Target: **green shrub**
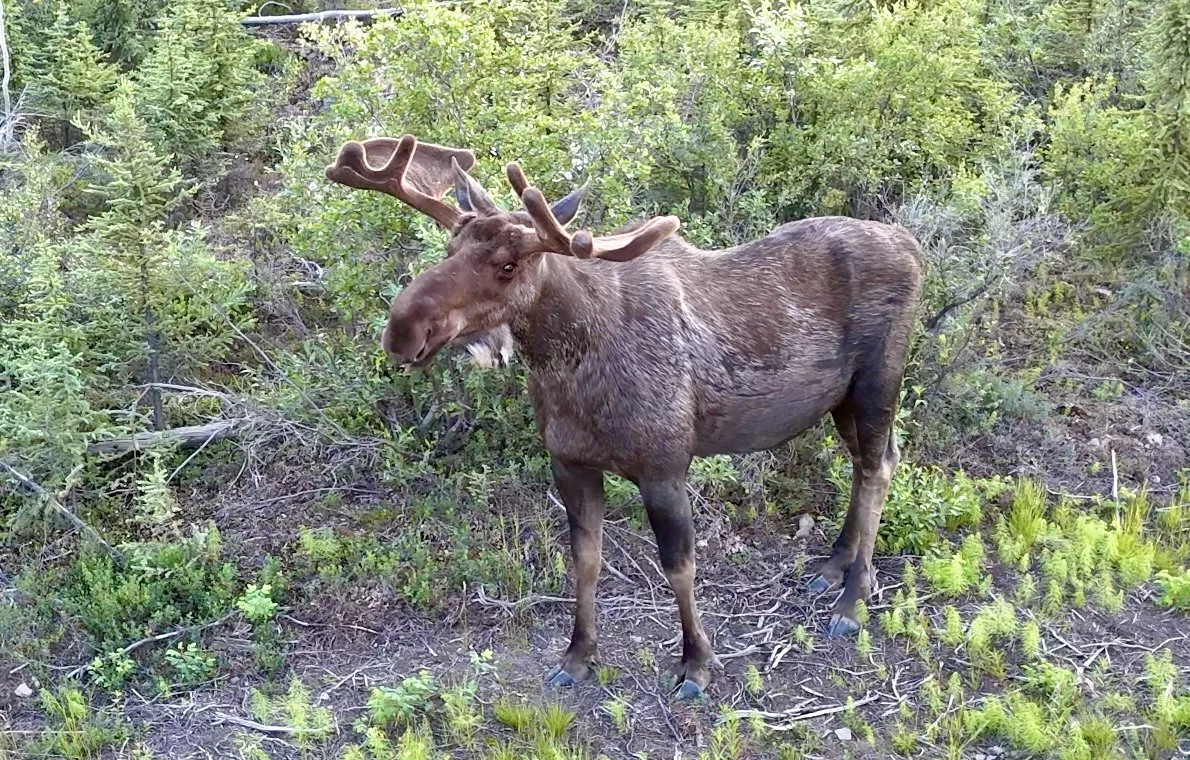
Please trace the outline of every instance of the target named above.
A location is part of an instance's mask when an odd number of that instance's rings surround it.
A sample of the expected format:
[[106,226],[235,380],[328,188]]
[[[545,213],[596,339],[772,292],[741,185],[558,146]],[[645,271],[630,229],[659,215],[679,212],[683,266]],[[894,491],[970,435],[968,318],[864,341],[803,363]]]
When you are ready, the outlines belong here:
[[[1004,484],[998,479],[977,479],[960,472],[948,475],[938,468],[923,467],[904,460],[895,470],[887,501],[883,510],[876,546],[881,552],[922,554],[939,543],[945,532],[978,525],[982,516],[983,503],[1003,490]],[[841,498],[849,497],[851,484],[851,462],[842,456],[836,456],[831,463],[829,476]],[[836,524],[841,525],[842,513],[841,509]]]
[[272,589],[269,583],[259,587],[255,584],[249,584],[236,604],[237,607],[249,621],[257,624],[262,623],[272,618],[277,608],[277,603],[271,598]]
[[1145,158],[1153,140],[1152,116],[1146,111],[1122,108],[1112,102],[1113,79],[1057,85],[1050,114],[1050,143],[1044,154],[1043,169],[1047,178],[1059,191],[1059,207],[1069,218],[1087,221],[1087,249],[1089,254],[1115,263],[1136,246],[1148,220],[1146,213],[1154,176]]
[[173,668],[182,684],[196,685],[210,678],[215,668],[215,661],[214,657],[199,649],[193,641],[183,645],[167,649],[164,656],[166,660]]
[[396,687],[376,687],[372,689],[368,701],[369,720],[376,726],[405,725],[412,723],[415,718],[430,708],[430,699],[436,691],[436,684],[432,675],[426,670],[417,675],[406,678]]
[[258,117],[252,110],[260,76],[253,65],[260,42],[247,34],[239,24],[241,12],[203,0],[176,0],[165,5],[155,20],[156,33],[133,75],[136,112],[148,125],[153,145],[162,153],[171,155],[178,161],[187,162],[212,152],[230,137],[247,135]]
[[1157,585],[1161,592],[1160,603],[1164,606],[1178,610],[1190,610],[1190,571],[1183,569],[1172,572],[1163,570],[1158,572],[1156,578]]
[[[62,146],[69,144],[77,133],[71,129],[70,122],[80,115],[89,116],[101,111],[110,98],[116,82],[118,68],[95,42],[90,25],[85,21],[71,16],[65,3],[47,3],[41,13],[24,14],[19,12],[15,17],[15,39],[26,44],[13,48],[16,52],[14,63],[16,80],[29,88],[34,102],[55,120]],[[35,5],[23,4],[22,11]]]
[[[134,111],[131,81],[123,77],[114,92],[109,113],[82,126],[97,148],[85,188],[87,196],[98,201],[100,210],[78,225],[79,235],[52,239],[50,235],[66,228],[57,205],[59,170],[53,161],[39,168],[43,149],[34,132],[26,137],[27,157],[3,160],[15,170],[0,213],[15,226],[0,225],[0,242],[17,254],[0,267],[0,384],[17,392],[0,394],[0,450],[19,450],[21,467],[45,487],[57,489],[71,472],[77,473],[85,443],[121,430],[171,422],[159,417],[156,402],[138,414],[114,418],[95,410],[121,408],[142,394],[129,385],[195,375],[228,356],[237,330],[249,329],[251,320],[245,308],[249,292],[243,263],[216,257],[207,247],[202,227],[172,228],[171,221],[185,195],[182,177],[149,142],[147,127]],[[39,200],[21,210],[37,194],[50,200],[41,208]]]
[[127,565],[116,565],[110,556],[93,547],[85,547],[77,561],[60,574],[48,579],[47,587],[62,599],[65,611],[87,632],[89,642],[101,650],[113,650],[144,637],[183,626],[210,622],[227,613],[233,604],[236,572],[233,565],[222,561],[221,539],[214,524],[203,530],[197,530],[172,542],[136,544],[124,548]]
[[91,710],[82,692],[75,688],[67,686],[55,691],[44,689],[39,692],[38,704],[48,718],[48,725],[43,735],[29,742],[27,747],[33,754],[69,758],[85,758],[94,756],[105,747],[118,745],[125,737],[128,730],[107,714]]

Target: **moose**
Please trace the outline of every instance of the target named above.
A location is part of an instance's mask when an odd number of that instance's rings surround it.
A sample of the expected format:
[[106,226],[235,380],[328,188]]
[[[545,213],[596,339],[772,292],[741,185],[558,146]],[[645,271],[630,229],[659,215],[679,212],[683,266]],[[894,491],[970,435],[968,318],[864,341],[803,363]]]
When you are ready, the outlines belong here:
[[[572,639],[560,661],[545,678],[550,686],[571,686],[588,675],[596,650],[596,588],[601,566],[605,472],[616,473],[638,487],[657,545],[663,570],[676,600],[683,636],[682,655],[674,670],[678,698],[692,698],[707,689],[716,660],[695,600],[695,531],[686,477],[694,457],[772,449],[803,432],[830,413],[854,465],[846,519],[830,553],[808,584],[814,594],[842,586],[827,627],[828,637],[857,632],[856,605],[871,593],[873,552],[881,512],[899,456],[892,429],[922,282],[921,247],[911,234],[895,225],[836,216],[803,219],[784,224],[762,238],[720,251],[701,250],[676,235],[680,220],[670,215],[633,222],[605,236],[566,229],[581,207],[589,182],[551,205],[514,162],[506,165],[506,175],[524,210],[503,211],[469,173],[476,163],[473,151],[426,143],[408,135],[345,142],[325,174],[333,183],[391,194],[449,231],[444,259],[412,279],[394,299],[380,343],[397,365],[424,367],[444,345],[467,346],[486,361],[506,362],[511,339],[525,362],[536,428],[550,455],[553,481],[567,512],[576,597]],[[452,187],[456,206],[442,199]]]

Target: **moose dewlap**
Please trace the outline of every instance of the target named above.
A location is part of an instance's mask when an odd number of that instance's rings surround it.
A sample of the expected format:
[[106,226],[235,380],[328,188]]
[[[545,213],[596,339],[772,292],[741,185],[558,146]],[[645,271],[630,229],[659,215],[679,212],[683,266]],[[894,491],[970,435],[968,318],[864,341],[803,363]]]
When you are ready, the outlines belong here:
[[[601,562],[604,472],[630,479],[641,492],[667,579],[676,597],[683,633],[683,655],[676,667],[680,696],[694,696],[707,687],[715,658],[695,602],[694,524],[685,488],[692,457],[775,448],[831,414],[855,466],[846,520],[829,556],[808,586],[817,593],[843,583],[827,632],[832,636],[855,632],[855,603],[868,598],[875,537],[898,451],[891,431],[922,280],[920,245],[908,232],[896,226],[836,216],[789,222],[760,239],[727,250],[701,251],[678,236],[679,219],[663,215],[602,236],[566,230],[582,202],[586,185],[550,205],[515,163],[507,165],[507,177],[524,205],[523,211],[502,211],[468,173],[476,161],[472,151],[419,142],[410,135],[346,143],[325,174],[339,184],[388,193],[433,219],[450,234],[443,260],[414,279],[393,301],[381,346],[395,362],[424,366],[446,344],[464,344],[480,364],[507,362],[514,342],[525,359],[536,426],[551,457],[554,481],[567,510],[576,587],[575,623],[570,646],[547,678],[552,685],[569,685],[587,676],[596,648],[595,593]],[[458,206],[441,200],[451,187]]]

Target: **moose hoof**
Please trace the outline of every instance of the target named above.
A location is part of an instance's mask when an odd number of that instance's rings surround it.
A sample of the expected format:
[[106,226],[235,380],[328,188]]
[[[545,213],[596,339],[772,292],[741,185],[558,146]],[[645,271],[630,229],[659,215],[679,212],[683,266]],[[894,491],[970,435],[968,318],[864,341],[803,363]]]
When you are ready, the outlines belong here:
[[812,579],[809,585],[809,589],[812,593],[819,594],[827,592],[835,583],[829,580],[824,575],[818,575]]
[[559,666],[554,668],[546,677],[546,685],[553,688],[574,686],[577,682],[576,679]]
[[703,693],[703,687],[691,680],[683,680],[675,691],[676,697],[680,700],[689,700],[694,699]]
[[688,700],[693,699],[704,693],[711,680],[711,675],[708,667],[717,659],[712,655],[706,664],[699,665],[686,662],[677,663],[672,672],[674,679],[673,683],[677,684],[672,693],[678,700]]
[[833,614],[828,625],[827,634],[829,638],[841,638],[856,633],[859,629],[859,624],[849,618],[839,614]]

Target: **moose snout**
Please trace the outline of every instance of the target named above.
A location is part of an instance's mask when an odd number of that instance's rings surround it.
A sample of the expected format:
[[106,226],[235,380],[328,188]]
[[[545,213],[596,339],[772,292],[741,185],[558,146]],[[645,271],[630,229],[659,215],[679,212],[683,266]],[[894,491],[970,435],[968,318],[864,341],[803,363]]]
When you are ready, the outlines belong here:
[[414,319],[399,319],[394,316],[389,321],[383,333],[381,341],[385,353],[398,365],[412,364],[416,365],[428,360],[439,343],[435,326],[429,321]]

